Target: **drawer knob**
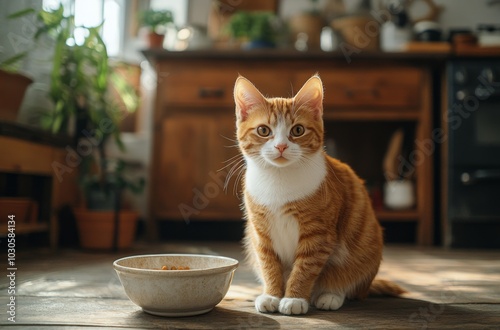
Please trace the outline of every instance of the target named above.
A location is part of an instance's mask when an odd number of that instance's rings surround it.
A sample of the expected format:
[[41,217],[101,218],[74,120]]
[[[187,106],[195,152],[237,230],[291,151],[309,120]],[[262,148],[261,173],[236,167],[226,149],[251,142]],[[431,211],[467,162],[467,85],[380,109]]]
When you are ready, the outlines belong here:
[[223,88],[211,88],[201,87],[198,94],[200,98],[223,98],[225,94],[225,92]]

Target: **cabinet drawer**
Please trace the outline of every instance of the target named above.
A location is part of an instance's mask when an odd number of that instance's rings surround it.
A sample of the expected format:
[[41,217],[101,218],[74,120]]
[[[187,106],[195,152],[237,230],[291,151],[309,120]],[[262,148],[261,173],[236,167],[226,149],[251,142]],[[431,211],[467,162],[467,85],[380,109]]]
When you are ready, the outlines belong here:
[[161,96],[163,105],[215,107],[226,106],[234,107],[234,103],[233,92],[234,84],[239,74],[243,75],[251,81],[265,96],[287,96],[291,93],[290,79],[290,75],[282,75],[271,70],[267,69],[243,69],[240,67],[227,67],[217,68],[212,64],[211,68],[204,67],[184,68],[181,70],[169,70],[169,73],[160,83]]
[[[321,76],[325,90],[324,105],[341,109],[345,109],[390,108],[401,108],[401,110],[410,110],[419,106],[420,91],[423,77],[421,72],[418,68],[404,67],[389,68],[345,68],[335,69],[325,72]],[[305,82],[310,76],[310,72],[305,72],[296,74],[295,86],[299,86]]]

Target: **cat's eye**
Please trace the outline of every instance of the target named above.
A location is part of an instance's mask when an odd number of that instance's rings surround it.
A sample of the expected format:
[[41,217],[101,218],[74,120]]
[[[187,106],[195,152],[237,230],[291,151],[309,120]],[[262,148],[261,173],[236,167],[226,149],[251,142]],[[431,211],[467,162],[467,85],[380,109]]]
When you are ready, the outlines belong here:
[[305,128],[301,125],[295,125],[291,130],[291,135],[295,137],[298,137],[304,134],[305,132]]
[[268,137],[271,133],[271,129],[269,127],[265,126],[260,126],[257,128],[257,132],[259,136],[264,137]]

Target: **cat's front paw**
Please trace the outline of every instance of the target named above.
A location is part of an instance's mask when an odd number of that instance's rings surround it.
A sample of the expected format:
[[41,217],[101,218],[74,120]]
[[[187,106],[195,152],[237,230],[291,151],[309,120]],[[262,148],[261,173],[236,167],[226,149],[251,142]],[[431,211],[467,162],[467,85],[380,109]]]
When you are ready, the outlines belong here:
[[323,293],[317,298],[315,302],[315,306],[319,309],[324,310],[336,310],[340,308],[343,304],[345,297],[345,295],[341,295],[332,293]]
[[270,313],[278,311],[279,306],[280,302],[280,298],[266,294],[261,294],[263,295],[258,296],[255,301],[255,307],[259,312]]
[[279,305],[279,309],[280,313],[287,315],[293,315],[306,314],[308,310],[309,306],[309,304],[307,300],[302,298],[284,298],[280,301]]

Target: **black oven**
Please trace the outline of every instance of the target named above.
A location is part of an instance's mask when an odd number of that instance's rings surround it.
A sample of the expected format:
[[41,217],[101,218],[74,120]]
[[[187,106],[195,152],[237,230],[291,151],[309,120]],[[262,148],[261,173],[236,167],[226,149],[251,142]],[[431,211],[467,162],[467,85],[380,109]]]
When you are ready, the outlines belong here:
[[445,242],[448,246],[500,247],[500,59],[463,59],[450,61],[447,68],[448,94],[447,111],[444,115],[443,119],[448,131],[447,166],[445,212],[447,219]]

